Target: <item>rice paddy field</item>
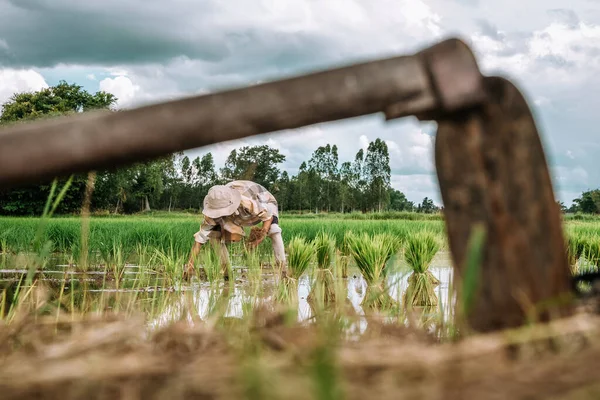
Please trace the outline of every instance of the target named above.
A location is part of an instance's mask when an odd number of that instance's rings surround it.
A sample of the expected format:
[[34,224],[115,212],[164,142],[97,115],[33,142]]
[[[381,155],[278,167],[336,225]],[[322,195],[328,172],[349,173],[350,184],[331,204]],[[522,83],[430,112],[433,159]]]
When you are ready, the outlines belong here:
[[[548,386],[534,383],[550,377],[535,371],[541,351],[523,352],[518,366],[512,368],[500,354],[512,339],[523,342],[522,334],[461,338],[464,332],[457,317],[452,268],[441,217],[407,214],[331,216],[287,215],[280,216],[288,263],[288,276],[281,279],[268,238],[254,251],[247,251],[241,242],[230,245],[229,279],[225,281],[217,249],[203,245],[192,281],[181,279],[200,220],[200,215],[165,213],[147,216],[105,217],[0,218],[0,391],[3,399],[31,397],[40,398],[272,399],[457,398],[537,398],[551,398]],[[600,219],[571,219],[564,221],[568,256],[574,272],[596,270],[600,259]],[[590,398],[583,389],[599,394],[598,387],[589,387],[589,363],[583,371],[576,364],[560,378],[553,377],[554,385],[579,389],[574,398]],[[598,327],[591,318],[572,320],[567,330],[583,326],[592,331]],[[569,366],[569,360],[545,355],[544,366]],[[504,395],[493,397],[494,387],[502,387]],[[565,340],[572,352],[575,341]]]

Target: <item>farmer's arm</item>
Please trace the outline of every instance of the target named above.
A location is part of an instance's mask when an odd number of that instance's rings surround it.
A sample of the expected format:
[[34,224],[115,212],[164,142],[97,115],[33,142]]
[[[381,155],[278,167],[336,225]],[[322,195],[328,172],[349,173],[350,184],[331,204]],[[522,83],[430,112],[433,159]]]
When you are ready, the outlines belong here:
[[202,245],[201,243],[195,241],[192,247],[190,257],[188,263],[188,267],[194,268],[193,267],[195,260],[201,249]]
[[268,220],[264,221],[263,222],[262,229],[263,233],[267,234],[268,233],[270,228],[273,221],[273,217],[271,216]]
[[208,234],[213,230],[216,225],[216,223],[210,219],[205,216],[199,231],[194,234],[194,243],[192,247],[190,256],[188,262],[188,270],[193,270],[195,260],[200,251],[202,245],[208,241]]

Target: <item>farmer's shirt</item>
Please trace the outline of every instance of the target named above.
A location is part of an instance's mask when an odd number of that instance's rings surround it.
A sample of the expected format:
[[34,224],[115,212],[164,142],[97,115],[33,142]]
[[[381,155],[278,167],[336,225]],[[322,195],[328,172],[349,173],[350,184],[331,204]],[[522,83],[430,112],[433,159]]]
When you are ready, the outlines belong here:
[[221,229],[233,233],[244,235],[244,231],[242,227],[257,225],[258,223],[268,221],[274,216],[278,216],[278,206],[277,201],[273,195],[265,188],[261,185],[254,182],[243,180],[236,180],[225,185],[241,192],[241,204],[233,215],[213,219],[205,216],[199,230],[195,235],[196,241],[202,244],[208,242],[208,236],[216,227],[220,225]]

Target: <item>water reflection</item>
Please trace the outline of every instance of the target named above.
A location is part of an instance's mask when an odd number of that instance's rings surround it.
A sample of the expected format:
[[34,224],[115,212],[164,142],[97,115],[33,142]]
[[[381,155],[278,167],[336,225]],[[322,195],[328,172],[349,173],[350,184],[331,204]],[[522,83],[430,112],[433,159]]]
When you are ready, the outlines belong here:
[[[207,321],[216,307],[222,307],[220,314],[230,318],[242,318],[255,307],[257,303],[269,303],[274,301],[275,283],[271,276],[263,274],[260,291],[246,280],[239,279],[230,286],[221,282],[214,284],[204,282],[181,286],[167,283],[161,280],[161,274],[146,268],[141,268],[134,264],[125,264],[120,271],[121,278],[118,287],[113,286],[104,279],[112,271],[104,268],[95,268],[85,273],[73,271],[74,265],[66,262],[64,257],[56,256],[48,263],[47,267],[39,277],[41,281],[53,283],[72,280],[87,283],[84,290],[91,295],[122,294],[132,293],[135,298],[135,304],[141,312],[149,312],[149,328],[161,327],[175,320],[186,319],[191,322],[198,319]],[[429,270],[441,282],[436,288],[439,305],[439,310],[443,310],[443,319],[448,320],[454,302],[450,301],[449,292],[453,275],[448,252],[441,252],[436,255]],[[350,333],[361,334],[366,330],[367,325],[361,305],[366,292],[367,284],[358,271],[351,270],[345,282],[349,302],[357,315],[362,317],[348,329]],[[20,256],[5,255],[0,255],[0,285],[18,281],[27,271]],[[303,276],[298,283],[298,303],[297,318],[300,323],[311,323],[314,317],[312,308],[307,299],[311,289],[309,277]],[[401,304],[403,294],[407,289],[410,272],[395,272],[388,277],[388,290],[391,297]],[[247,268],[236,268],[239,272],[238,276],[248,274]],[[139,277],[141,270],[145,278]]]

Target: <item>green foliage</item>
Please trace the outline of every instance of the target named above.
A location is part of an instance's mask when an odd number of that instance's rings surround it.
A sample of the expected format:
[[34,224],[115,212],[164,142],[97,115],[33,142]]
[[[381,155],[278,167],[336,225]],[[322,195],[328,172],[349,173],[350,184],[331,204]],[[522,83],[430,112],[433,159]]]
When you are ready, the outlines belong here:
[[432,233],[420,231],[407,237],[404,255],[407,263],[416,273],[425,273],[429,267],[429,265],[438,251],[440,246],[436,237]]
[[0,123],[7,123],[25,120],[33,120],[41,117],[56,116],[97,109],[107,109],[115,104],[117,99],[114,95],[104,92],[99,92],[91,94],[81,88],[82,86],[61,81],[58,85],[42,89],[36,92],[15,93],[7,102],[2,105],[2,114],[0,114]]
[[[11,190],[0,189],[0,215],[41,215],[43,211],[46,200],[50,194],[51,186],[51,182],[47,182],[37,185],[33,184],[21,186]],[[78,174],[73,176],[71,184],[63,199],[56,209],[57,214],[61,214],[78,213],[82,205],[87,178],[85,175]],[[57,179],[58,185],[63,185],[67,182],[68,178]]]
[[291,278],[298,280],[307,270],[313,258],[315,250],[314,244],[301,237],[294,237],[289,241],[288,248],[288,266]]
[[284,156],[278,150],[265,145],[258,146],[245,146],[238,150],[232,150],[226,161],[225,165],[221,172],[224,180],[250,180],[262,185],[269,190],[275,183],[280,173],[276,165],[286,160]]
[[387,264],[391,257],[397,253],[401,247],[401,242],[393,235],[385,233],[369,235],[367,233],[357,234],[350,232],[346,235],[348,249],[361,273],[368,284],[375,284],[386,278],[388,270]]
[[596,189],[583,192],[581,196],[573,200],[573,204],[569,211],[573,213],[580,212],[586,214],[596,214],[600,213],[600,189]]
[[438,209],[435,205],[432,200],[427,197],[425,197],[422,202],[422,203],[417,206],[417,211],[423,213],[429,214],[434,213],[438,211]]
[[389,154],[387,144],[382,140],[378,138],[373,142],[369,143],[365,159],[364,172],[368,185],[368,201],[372,208],[378,211],[382,211],[389,202],[389,193],[391,174]]
[[331,234],[321,231],[314,240],[314,244],[316,249],[316,255],[318,268],[322,269],[329,268],[333,258],[335,249],[335,240]]
[[420,307],[424,307],[437,306],[438,301],[435,289],[439,282],[428,269],[431,262],[440,247],[437,239],[432,233],[425,231],[419,231],[407,237],[404,256],[407,263],[414,271],[408,278],[408,287],[404,296],[404,303],[406,307],[411,308],[415,306]]

